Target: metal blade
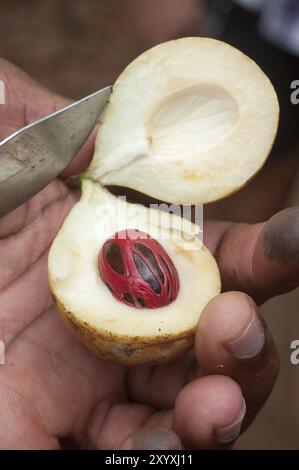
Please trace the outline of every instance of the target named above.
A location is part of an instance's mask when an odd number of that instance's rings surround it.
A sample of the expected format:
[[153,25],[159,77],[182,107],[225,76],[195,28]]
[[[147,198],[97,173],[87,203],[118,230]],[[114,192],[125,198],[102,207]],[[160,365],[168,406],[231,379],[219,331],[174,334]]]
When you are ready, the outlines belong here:
[[66,107],[19,130],[0,143],[0,218],[28,200],[42,189],[59,174],[73,159],[93,129],[110,96],[111,87],[107,87]]

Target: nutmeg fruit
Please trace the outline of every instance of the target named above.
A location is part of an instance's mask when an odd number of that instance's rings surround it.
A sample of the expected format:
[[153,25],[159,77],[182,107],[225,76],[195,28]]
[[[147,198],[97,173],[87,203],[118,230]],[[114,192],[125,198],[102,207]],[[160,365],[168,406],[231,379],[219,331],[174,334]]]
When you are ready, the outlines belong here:
[[277,131],[279,112],[277,97],[269,80],[254,62],[236,49],[220,41],[204,38],[183,38],[159,45],[142,54],[125,69],[114,85],[110,100],[100,118],[101,125],[97,136],[94,159],[82,177],[82,197],[69,214],[52,245],[49,256],[49,283],[62,317],[86,346],[104,358],[127,364],[156,364],[170,361],[192,346],[196,327],[203,307],[221,291],[220,276],[215,259],[199,238],[200,227],[184,221],[182,217],[159,210],[129,203],[111,194],[104,186],[113,185],[130,188],[169,203],[184,204],[207,203],[224,197],[237,190],[249,181],[264,163],[269,153]]

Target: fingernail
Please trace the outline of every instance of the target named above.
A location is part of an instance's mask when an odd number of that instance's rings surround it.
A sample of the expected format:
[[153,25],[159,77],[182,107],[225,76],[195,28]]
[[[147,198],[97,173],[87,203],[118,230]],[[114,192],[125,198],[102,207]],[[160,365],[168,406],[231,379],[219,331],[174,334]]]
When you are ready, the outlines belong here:
[[265,335],[263,326],[257,315],[254,307],[252,307],[252,313],[251,318],[249,322],[239,336],[233,340],[225,344],[224,347],[235,357],[239,359],[248,359],[253,357],[257,355],[263,348],[265,341]]
[[146,426],[135,433],[128,438],[124,445],[123,450],[182,450],[183,448],[182,444],[179,438],[176,433],[171,430],[167,428],[156,426]]
[[242,408],[238,417],[236,421],[230,425],[222,428],[215,428],[214,432],[215,434],[215,438],[219,443],[224,444],[229,443],[233,441],[239,436],[242,424],[246,411],[246,405],[244,400],[243,398],[242,407]]

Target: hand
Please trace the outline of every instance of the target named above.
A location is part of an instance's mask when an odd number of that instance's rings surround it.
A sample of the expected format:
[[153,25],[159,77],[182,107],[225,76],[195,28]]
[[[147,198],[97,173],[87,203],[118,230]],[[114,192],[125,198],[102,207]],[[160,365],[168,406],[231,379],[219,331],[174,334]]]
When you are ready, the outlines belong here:
[[[6,343],[6,364],[0,367],[0,449],[59,449],[62,438],[67,437],[83,448],[110,449],[178,449],[183,444],[187,448],[223,448],[231,446],[243,425],[243,429],[250,423],[271,392],[278,371],[278,360],[271,336],[251,296],[259,302],[298,285],[298,264],[299,210],[293,209],[282,212],[265,224],[253,225],[235,225],[222,222],[208,222],[205,228],[206,242],[214,253],[220,266],[225,290],[239,290],[244,292],[227,292],[218,296],[207,305],[200,320],[194,349],[173,363],[156,367],[127,367],[103,361],[87,351],[64,327],[57,313],[48,287],[47,274],[47,257],[49,248],[65,217],[80,195],[66,187],[62,178],[55,180],[29,202],[0,220],[0,337]],[[7,104],[0,107],[0,139],[16,129],[66,104],[67,100],[48,92],[11,64],[0,61],[0,78],[5,82]],[[86,166],[92,154],[92,141],[90,140],[64,173],[63,178],[79,172]]]

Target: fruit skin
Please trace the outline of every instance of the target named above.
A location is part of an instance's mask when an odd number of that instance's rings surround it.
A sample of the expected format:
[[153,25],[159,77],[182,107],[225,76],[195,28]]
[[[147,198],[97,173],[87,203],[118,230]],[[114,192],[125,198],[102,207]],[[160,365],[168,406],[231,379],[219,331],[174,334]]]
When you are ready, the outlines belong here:
[[66,309],[62,302],[56,299],[57,307],[62,319],[65,324],[87,348],[103,359],[114,361],[127,366],[142,365],[157,365],[170,362],[178,357],[189,349],[193,345],[195,332],[196,328],[191,329],[177,335],[165,335],[162,337],[154,337],[142,336],[133,338],[125,335],[108,334],[107,332],[94,329],[85,322],[82,322]]

